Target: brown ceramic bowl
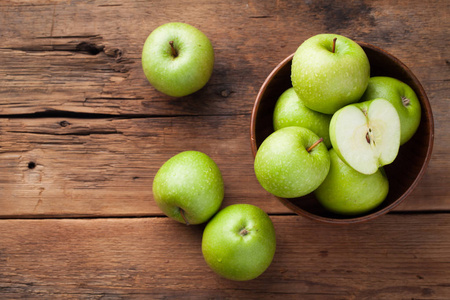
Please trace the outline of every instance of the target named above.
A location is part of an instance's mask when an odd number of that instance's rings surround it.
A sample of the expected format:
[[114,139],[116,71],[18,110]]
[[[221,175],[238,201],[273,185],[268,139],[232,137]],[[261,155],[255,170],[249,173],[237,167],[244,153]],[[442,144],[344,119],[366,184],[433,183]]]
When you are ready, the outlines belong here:
[[[422,177],[429,162],[433,148],[434,128],[433,117],[431,107],[425,91],[416,77],[401,61],[385,51],[367,43],[358,42],[368,56],[371,67],[371,76],[388,76],[396,78],[408,84],[416,93],[421,103],[422,111],[421,122],[417,131],[410,141],[401,146],[397,157],[393,163],[384,167],[388,177],[390,190],[387,197],[381,205],[366,214],[355,216],[343,216],[329,212],[322,207],[312,194],[299,198],[287,199],[277,197],[282,203],[296,213],[319,221],[338,224],[349,224],[367,221],[387,213],[401,203],[414,189]],[[251,118],[251,144],[254,157],[260,144],[273,132],[273,111],[278,97],[287,89],[292,86],[290,78],[293,53],[281,62],[269,75],[260,89],[253,107]]]

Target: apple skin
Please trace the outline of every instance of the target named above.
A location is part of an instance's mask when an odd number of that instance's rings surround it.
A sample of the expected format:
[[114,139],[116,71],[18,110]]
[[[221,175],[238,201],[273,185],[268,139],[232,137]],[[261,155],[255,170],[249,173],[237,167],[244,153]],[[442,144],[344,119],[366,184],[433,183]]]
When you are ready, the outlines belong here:
[[306,150],[320,139],[318,136],[310,130],[302,127],[292,126],[283,128],[274,132],[263,141],[256,154],[254,164],[254,171],[259,182],[264,189],[273,195],[284,198],[294,198],[303,196],[310,193],[320,185],[325,178],[329,170],[330,164],[330,160],[327,148],[322,141],[309,152]]
[[379,167],[392,163],[398,154],[400,145],[400,122],[398,114],[394,106],[388,101],[382,98],[379,98],[368,101],[348,105],[340,109],[334,114],[330,123],[330,137],[333,148],[342,160],[358,172],[368,175],[375,173]]
[[[189,24],[177,22],[163,24],[155,29],[147,38],[144,44],[142,54],[142,64],[144,72],[149,82],[159,91],[167,95],[175,97],[182,97],[193,93],[201,89],[209,80],[212,74],[214,62],[214,51],[211,42],[204,33]],[[174,57],[170,43],[172,41],[177,53],[177,57]]]
[[312,110],[305,106],[292,87],[283,92],[282,94],[278,99],[275,106],[273,116],[273,125],[275,131],[285,127],[294,126],[303,127],[309,129],[324,139],[325,145],[329,148],[331,147],[331,143],[329,135],[329,126],[332,115],[323,114]]
[[263,210],[256,206],[248,204],[235,204],[226,207],[220,211],[210,220],[205,228],[202,239],[202,252],[205,260],[212,270],[225,278],[237,281],[244,281],[253,279],[259,276],[268,268],[272,261],[276,250],[276,236],[274,227],[270,218]]
[[413,89],[405,83],[395,78],[383,76],[370,77],[368,87],[359,102],[371,100],[377,98],[384,98],[393,104],[396,109],[400,119],[401,127],[401,133],[400,144],[403,145],[415,134],[419,126],[421,118],[421,107],[419,99]]
[[163,164],[156,174],[153,181],[153,196],[159,208],[169,217],[179,222],[186,224],[198,224],[203,223],[210,219],[220,208],[224,195],[224,185],[221,173],[215,162],[207,155],[198,151],[184,151],[172,157]]
[[363,174],[356,171],[341,160],[333,148],[329,150],[331,162],[329,173],[323,182],[314,192],[316,199],[321,203],[323,207],[332,212],[343,215],[357,215],[365,213],[373,209],[381,204],[387,196],[389,189],[389,183],[383,168],[379,168],[374,174],[368,175]]
[[[305,105],[311,109],[326,114],[332,114],[342,107],[351,103],[357,102],[363,94],[368,84],[370,76],[370,66],[369,61],[365,52],[357,43],[346,37],[335,34],[319,34],[311,37],[302,43],[296,51],[292,60],[291,77],[292,84],[296,92]],[[333,38],[337,38],[334,53],[332,52]]]

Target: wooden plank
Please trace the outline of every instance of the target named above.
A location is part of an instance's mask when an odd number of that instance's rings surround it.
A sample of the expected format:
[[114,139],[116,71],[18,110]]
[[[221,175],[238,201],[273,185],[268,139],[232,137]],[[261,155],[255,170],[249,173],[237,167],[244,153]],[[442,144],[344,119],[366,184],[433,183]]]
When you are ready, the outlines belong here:
[[[248,122],[253,100],[265,77],[279,61],[294,51],[304,39],[316,33],[336,31],[347,36],[383,47],[407,64],[422,82],[433,106],[437,139],[429,169],[419,186],[399,210],[449,210],[448,143],[448,87],[445,83],[450,77],[446,52],[448,4],[445,0],[436,1],[433,6],[423,1],[377,1],[367,4],[358,2],[330,5],[321,2],[257,1],[238,2],[231,5],[228,1],[195,2],[182,0],[169,2],[109,1],[40,1],[27,1],[8,1],[0,3],[0,108],[2,137],[1,150],[2,216],[150,215],[159,214],[151,199],[150,186],[154,174],[163,161],[177,152],[193,148],[209,152],[222,167],[227,186],[226,204],[244,201],[259,203],[268,211],[275,213],[288,212],[273,197],[263,191],[255,180],[248,148]],[[182,99],[168,98],[155,91],[146,81],[140,66],[140,51],[147,34],[158,25],[173,20],[190,23],[202,29],[210,38],[216,50],[216,67],[210,82],[202,91]],[[173,120],[164,118],[128,120],[109,120],[108,115],[121,115],[125,117],[176,116]],[[27,117],[54,116],[47,119],[7,119],[12,115]],[[69,116],[81,117],[80,113],[93,113],[98,119],[65,118]],[[30,161],[37,164],[35,168],[27,168]],[[59,124],[64,121],[69,122],[67,127]]]
[[[443,83],[449,78],[446,41],[449,9],[447,0],[434,1],[432,5],[422,0],[404,1],[379,0],[370,3],[352,2],[331,4],[314,1],[239,1],[231,5],[228,1],[191,1],[181,0],[168,2],[154,1],[129,1],[122,1],[43,1],[35,1],[32,6],[26,1],[5,1],[0,6],[1,41],[0,46],[0,114],[7,115],[40,112],[52,110],[91,113],[156,115],[241,114],[250,112],[254,98],[265,78],[277,63],[296,50],[302,41],[314,34],[326,32],[335,32],[382,47],[396,56],[412,69],[429,93],[433,106],[444,110],[435,109],[437,116],[443,120],[448,110],[448,85]],[[169,21],[187,22],[201,29],[211,39],[216,55],[215,69],[209,84],[202,90],[194,95],[177,100],[158,93],[149,85],[143,73],[140,61],[142,46],[149,33],[158,26]]]
[[286,208],[273,198],[264,194],[254,175],[248,128],[249,116],[153,118],[125,119],[18,119],[0,120],[0,128],[2,139],[0,143],[0,191],[3,197],[0,197],[1,217],[52,216],[132,216],[153,215],[161,213],[153,200],[152,191],[153,178],[160,166],[168,159],[181,151],[190,150],[202,151],[215,160],[222,172],[226,189],[225,203],[249,202],[258,203],[269,211],[288,212]]
[[67,299],[178,298],[237,298],[256,299],[278,297],[295,299],[450,299],[450,220],[446,214],[427,215],[388,215],[370,223],[348,226],[340,226],[319,224],[297,216],[272,216],[277,235],[277,249],[274,260],[268,270],[255,280],[244,282],[234,282],[216,276],[204,262],[201,251],[202,226],[185,226],[165,218],[26,220],[0,220],[0,291],[2,298],[13,299],[25,297],[38,298]]
[[[190,150],[202,151],[215,160],[221,170],[226,187],[224,205],[246,202],[260,206],[269,213],[289,213],[287,209],[259,185],[254,174],[248,127],[249,115],[236,116],[224,116],[112,119],[39,118],[31,119],[0,119],[0,203],[0,217],[88,216],[136,216],[157,215],[161,213],[153,200],[151,188],[154,176],[161,165],[168,159],[181,151]],[[421,183],[399,210],[450,210],[449,193],[444,182],[449,182],[447,153],[438,153]]]

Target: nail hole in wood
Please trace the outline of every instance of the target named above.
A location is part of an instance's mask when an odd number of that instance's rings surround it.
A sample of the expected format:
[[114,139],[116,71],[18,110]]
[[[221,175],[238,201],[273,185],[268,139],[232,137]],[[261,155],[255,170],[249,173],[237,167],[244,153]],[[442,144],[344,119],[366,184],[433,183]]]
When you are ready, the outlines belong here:
[[34,162],[29,162],[28,165],[28,169],[34,169],[36,167],[36,163]]
[[64,120],[65,121],[62,121],[58,124],[62,127],[66,127],[70,125],[70,123],[69,122]]

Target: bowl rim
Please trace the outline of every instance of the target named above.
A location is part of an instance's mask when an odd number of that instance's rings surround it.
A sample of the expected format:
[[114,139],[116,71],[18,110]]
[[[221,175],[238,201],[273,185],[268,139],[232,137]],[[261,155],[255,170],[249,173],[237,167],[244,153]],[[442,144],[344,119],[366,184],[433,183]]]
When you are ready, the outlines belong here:
[[[412,71],[402,62],[397,58],[385,50],[371,44],[364,42],[356,41],[363,49],[367,48],[377,52],[381,53],[403,69],[407,74],[418,89],[420,102],[424,106],[423,110],[427,113],[426,116],[429,120],[428,125],[429,135],[428,139],[426,156],[419,172],[413,182],[403,194],[393,202],[387,206],[383,208],[364,215],[339,219],[335,218],[320,216],[309,212],[297,206],[288,199],[279,197],[272,195],[293,212],[311,219],[325,223],[338,224],[352,224],[366,222],[374,219],[387,213],[392,210],[404,201],[412,192],[416,187],[422,178],[430,161],[434,142],[434,120],[431,105],[424,89],[420,82]],[[279,63],[275,67],[266,78],[258,92],[252,110],[251,114],[250,135],[253,158],[255,158],[256,154],[258,148],[256,144],[256,119],[262,97],[272,80],[282,67],[291,62],[295,52],[285,58]]]

